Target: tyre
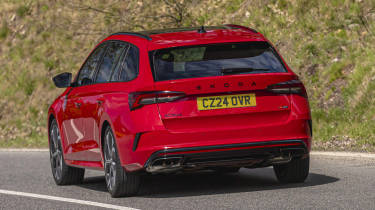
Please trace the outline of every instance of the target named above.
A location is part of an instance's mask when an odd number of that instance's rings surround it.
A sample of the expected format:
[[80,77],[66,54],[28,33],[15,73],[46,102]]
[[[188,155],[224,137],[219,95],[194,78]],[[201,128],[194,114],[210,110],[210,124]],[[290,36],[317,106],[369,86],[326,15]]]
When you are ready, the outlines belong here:
[[273,166],[275,174],[279,182],[286,183],[300,183],[305,181],[309,173],[309,157],[304,158],[293,159],[288,163],[284,164],[276,165]]
[[57,185],[61,185],[78,184],[82,183],[84,177],[85,169],[77,168],[66,165],[64,160],[60,133],[57,124],[56,120],[54,119],[51,124],[49,133],[50,137],[49,147],[50,153],[50,160],[53,177]]
[[115,139],[112,131],[109,126],[105,129],[103,150],[104,154],[104,164],[105,178],[108,191],[112,197],[118,197],[129,196],[137,194],[140,186],[140,175],[132,173],[127,173],[121,165],[118,155]]

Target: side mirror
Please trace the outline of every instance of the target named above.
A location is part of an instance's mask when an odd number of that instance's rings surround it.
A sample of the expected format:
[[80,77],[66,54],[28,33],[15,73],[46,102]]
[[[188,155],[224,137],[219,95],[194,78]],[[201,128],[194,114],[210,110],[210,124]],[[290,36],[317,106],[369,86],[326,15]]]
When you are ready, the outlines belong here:
[[62,73],[54,77],[53,76],[53,81],[56,87],[61,88],[65,88],[70,86],[71,84],[72,74],[70,73],[64,72],[66,73]]

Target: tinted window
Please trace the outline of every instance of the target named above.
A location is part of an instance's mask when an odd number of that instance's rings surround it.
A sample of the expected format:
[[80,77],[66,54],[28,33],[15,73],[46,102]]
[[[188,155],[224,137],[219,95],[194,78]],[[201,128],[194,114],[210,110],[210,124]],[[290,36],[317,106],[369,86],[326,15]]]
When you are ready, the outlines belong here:
[[95,50],[89,57],[86,61],[82,68],[79,74],[77,81],[78,85],[84,85],[91,84],[93,80],[93,78],[97,64],[99,63],[101,56],[103,53],[105,49],[105,44],[101,45],[97,48]]
[[244,42],[242,43],[229,43],[194,46],[171,48],[157,50],[151,53],[154,55],[154,75],[156,81],[170,80],[188,78],[215,76],[221,76],[229,74],[249,74],[258,73],[281,72],[287,72],[279,57],[270,45],[266,42]]
[[122,61],[115,72],[112,78],[116,81],[128,81],[132,80],[137,77],[139,65],[139,52],[138,48],[132,45],[129,45],[129,48],[126,54],[124,54]]
[[104,55],[97,74],[96,81],[97,83],[108,82],[110,78],[111,74],[111,73],[117,62],[125,46],[125,44],[124,43],[116,42],[111,42],[108,46],[106,51]]

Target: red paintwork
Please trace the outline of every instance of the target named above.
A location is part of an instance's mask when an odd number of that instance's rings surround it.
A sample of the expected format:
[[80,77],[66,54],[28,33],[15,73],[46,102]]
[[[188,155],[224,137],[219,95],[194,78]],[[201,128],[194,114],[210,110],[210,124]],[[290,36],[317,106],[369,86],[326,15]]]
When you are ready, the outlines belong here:
[[[194,31],[182,32],[153,35],[151,41],[136,36],[122,35],[114,35],[108,37],[101,42],[109,40],[121,40],[129,42],[137,46],[140,52],[139,76],[130,82],[106,83],[96,84],[66,89],[53,103],[49,109],[49,118],[54,117],[57,121],[60,129],[65,160],[68,165],[100,169],[103,167],[103,160],[101,139],[103,123],[108,122],[114,132],[121,162],[124,167],[130,171],[141,169],[152,153],[162,149],[218,145],[290,139],[303,139],[310,150],[311,144],[310,129],[306,120],[311,120],[308,99],[298,95],[277,95],[263,90],[269,85],[298,78],[285,63],[288,73],[272,73],[184,79],[169,81],[154,82],[150,67],[148,52],[157,49],[177,46],[229,42],[258,41],[268,41],[263,35],[243,29],[210,30],[201,34]],[[196,97],[201,96],[229,94],[229,92],[239,93],[246,92],[256,92],[257,107],[222,109],[203,111],[197,110]],[[188,96],[175,102],[147,105],[135,110],[130,111],[128,103],[128,93],[154,90],[183,91]],[[132,150],[135,134],[142,133],[136,152]],[[82,103],[81,107],[77,108],[74,103]],[[70,92],[66,101],[66,94]],[[100,106],[98,100],[103,102]],[[242,82],[244,86],[238,86]]]

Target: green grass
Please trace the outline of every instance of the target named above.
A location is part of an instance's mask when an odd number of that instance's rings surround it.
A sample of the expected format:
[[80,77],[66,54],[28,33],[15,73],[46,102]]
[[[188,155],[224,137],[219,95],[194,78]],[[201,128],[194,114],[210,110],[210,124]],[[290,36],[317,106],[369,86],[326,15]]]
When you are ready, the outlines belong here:
[[9,33],[9,29],[7,24],[4,20],[3,22],[0,29],[0,40],[3,39],[7,38],[7,37]]
[[24,5],[21,5],[17,8],[16,13],[17,15],[22,18],[26,16],[28,13],[30,8],[28,6]]
[[4,140],[0,141],[0,148],[44,148],[48,147],[48,137],[44,135],[32,134],[31,134],[26,138],[24,138],[18,137],[14,139],[10,140]]
[[[308,91],[312,113],[314,134],[314,142],[329,142],[347,138],[353,139],[357,148],[368,147],[375,148],[375,44],[375,15],[375,1],[333,0],[329,1],[307,0],[264,0],[180,1],[182,8],[180,12],[161,1],[146,0],[142,1],[130,0],[125,4],[112,0],[95,2],[87,2],[83,5],[78,1],[73,3],[78,7],[72,7],[63,1],[29,1],[12,0],[0,2],[0,80],[0,113],[2,117],[0,123],[0,147],[46,147],[46,115],[48,106],[62,90],[56,89],[51,81],[51,76],[61,72],[76,73],[85,58],[98,41],[111,32],[139,30],[183,26],[220,25],[224,23],[233,23],[253,27],[265,35],[278,49],[288,64],[304,82]],[[88,9],[77,9],[81,6],[88,6],[103,11],[99,12]],[[183,18],[181,23],[176,22],[169,15]],[[20,131],[14,133],[15,127]]]

